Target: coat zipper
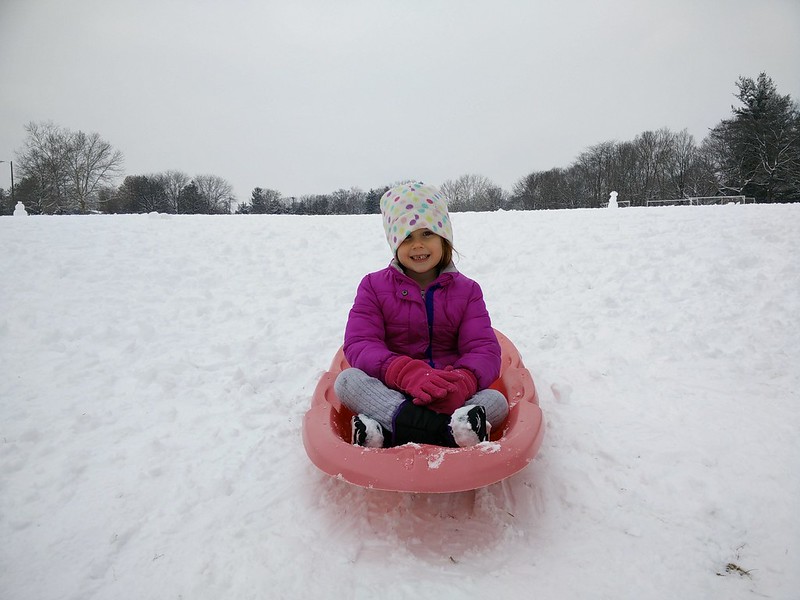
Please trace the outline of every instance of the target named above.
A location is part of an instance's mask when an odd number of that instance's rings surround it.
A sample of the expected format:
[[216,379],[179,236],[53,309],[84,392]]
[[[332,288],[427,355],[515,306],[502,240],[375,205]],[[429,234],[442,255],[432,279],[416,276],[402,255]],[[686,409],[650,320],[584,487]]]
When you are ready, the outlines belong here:
[[428,328],[429,340],[425,353],[428,362],[431,367],[434,367],[432,352],[433,325],[434,315],[434,305],[433,292],[441,287],[441,284],[435,284],[427,289],[424,296]]

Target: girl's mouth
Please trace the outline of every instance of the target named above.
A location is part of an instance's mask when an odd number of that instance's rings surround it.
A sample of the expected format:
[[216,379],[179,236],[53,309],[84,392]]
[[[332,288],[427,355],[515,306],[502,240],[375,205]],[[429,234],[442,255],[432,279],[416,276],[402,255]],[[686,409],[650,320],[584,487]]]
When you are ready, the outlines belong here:
[[412,256],[410,257],[412,261],[417,262],[423,262],[427,260],[430,256],[430,254],[426,254],[422,255],[418,255]]

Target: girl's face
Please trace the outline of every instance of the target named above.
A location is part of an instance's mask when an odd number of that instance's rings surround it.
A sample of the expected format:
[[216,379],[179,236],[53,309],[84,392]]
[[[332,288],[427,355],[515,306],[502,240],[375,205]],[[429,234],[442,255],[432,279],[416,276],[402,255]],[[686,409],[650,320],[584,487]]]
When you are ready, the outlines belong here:
[[442,259],[443,251],[442,238],[428,229],[421,229],[413,232],[399,245],[397,252],[397,257],[407,275],[422,285],[426,285],[434,280],[438,276],[437,267]]

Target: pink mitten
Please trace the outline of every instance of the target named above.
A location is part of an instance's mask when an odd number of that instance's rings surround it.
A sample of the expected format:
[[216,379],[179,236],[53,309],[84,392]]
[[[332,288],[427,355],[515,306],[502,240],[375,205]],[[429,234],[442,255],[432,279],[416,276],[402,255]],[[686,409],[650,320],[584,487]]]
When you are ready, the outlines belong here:
[[433,368],[423,361],[405,356],[398,356],[389,365],[384,376],[386,385],[390,387],[411,395],[415,404],[427,404],[434,400],[444,398],[447,394],[456,390],[457,386],[444,377],[444,372]]
[[455,369],[451,366],[446,366],[441,375],[456,387],[454,391],[448,393],[443,399],[435,400],[428,404],[429,408],[440,413],[452,414],[456,410],[465,404],[465,402],[477,392],[477,380],[474,374],[467,369]]

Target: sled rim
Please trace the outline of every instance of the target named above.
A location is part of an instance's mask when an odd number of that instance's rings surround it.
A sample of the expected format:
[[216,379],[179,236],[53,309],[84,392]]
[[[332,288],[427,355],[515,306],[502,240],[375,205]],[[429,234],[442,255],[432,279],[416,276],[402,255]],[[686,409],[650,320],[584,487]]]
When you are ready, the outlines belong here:
[[504,393],[509,401],[509,416],[490,440],[468,448],[448,448],[424,444],[411,444],[385,449],[366,448],[349,443],[351,411],[342,406],[332,387],[338,373],[349,366],[340,347],[329,369],[320,379],[303,422],[303,444],[312,463],[323,472],[333,477],[361,487],[387,491],[427,493],[451,493],[481,488],[503,480],[525,468],[538,452],[544,433],[544,421],[534,383],[517,350],[507,337],[496,331],[502,349],[501,376],[492,386]]

